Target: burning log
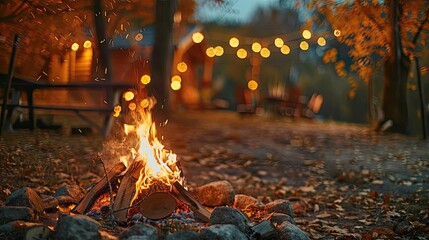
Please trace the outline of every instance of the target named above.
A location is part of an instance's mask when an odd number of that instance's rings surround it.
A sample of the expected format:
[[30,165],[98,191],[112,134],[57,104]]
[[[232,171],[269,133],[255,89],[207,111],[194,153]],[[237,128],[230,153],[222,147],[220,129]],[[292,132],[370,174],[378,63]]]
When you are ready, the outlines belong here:
[[202,220],[203,221],[208,222],[210,219],[211,213],[190,194],[179,182],[175,182],[172,186],[173,186],[173,190],[172,192],[175,197],[189,206],[190,209],[195,213],[196,217]]
[[121,183],[114,201],[113,210],[117,221],[127,221],[128,209],[131,204],[131,202],[135,192],[135,185],[139,177],[140,171],[143,166],[143,161],[134,161],[129,168],[122,179]]
[[113,182],[117,181],[117,180],[121,175],[121,173],[125,170],[126,166],[122,163],[118,163],[114,165],[114,166],[103,179],[100,180],[82,199],[79,203],[71,212],[81,214],[83,214],[89,211],[97,199],[101,194],[105,192],[108,187],[109,182],[107,181]]
[[164,192],[154,192],[147,197],[140,203],[139,208],[141,213],[146,217],[152,220],[158,220],[169,217],[176,209],[177,205],[176,199],[168,193]]

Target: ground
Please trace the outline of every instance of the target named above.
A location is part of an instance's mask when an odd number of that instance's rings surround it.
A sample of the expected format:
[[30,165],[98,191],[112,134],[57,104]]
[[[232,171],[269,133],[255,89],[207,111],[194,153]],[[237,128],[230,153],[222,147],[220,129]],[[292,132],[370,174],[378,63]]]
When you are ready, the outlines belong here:
[[[177,154],[189,187],[193,187],[217,180],[229,180],[237,192],[251,195],[265,202],[281,198],[291,200],[297,225],[313,239],[332,239],[338,237],[344,239],[429,239],[429,209],[426,204],[429,199],[429,143],[419,139],[400,135],[376,133],[365,126],[304,119],[270,118],[259,116],[241,116],[233,112],[215,111],[174,113],[165,126],[158,129],[165,146]],[[109,166],[114,160],[106,149],[119,145],[112,140],[118,133],[118,126],[107,140],[95,133],[83,135],[64,135],[64,131],[40,130],[33,132],[22,130],[4,134],[0,139],[0,204],[13,191],[21,187],[31,186],[41,193],[52,193],[61,183],[75,183],[85,187],[97,181],[103,173],[102,166],[94,157],[97,152],[103,152],[105,164]]]

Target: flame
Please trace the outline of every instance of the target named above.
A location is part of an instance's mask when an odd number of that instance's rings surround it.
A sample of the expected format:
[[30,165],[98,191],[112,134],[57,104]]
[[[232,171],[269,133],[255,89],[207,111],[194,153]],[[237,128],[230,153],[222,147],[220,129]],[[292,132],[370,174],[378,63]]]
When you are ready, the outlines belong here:
[[[170,150],[165,149],[163,144],[157,139],[156,125],[152,118],[151,110],[156,102],[153,98],[148,98],[149,106],[146,108],[140,105],[133,111],[133,118],[135,119],[136,123],[132,125],[128,124],[124,124],[124,131],[126,135],[138,136],[137,137],[138,142],[136,147],[131,149],[132,161],[142,161],[143,165],[140,171],[139,177],[136,183],[136,190],[132,201],[134,201],[142,190],[148,189],[155,181],[160,181],[170,187],[175,181],[183,182],[176,159],[177,156]],[[120,159],[128,168],[131,164],[126,161],[126,157]]]

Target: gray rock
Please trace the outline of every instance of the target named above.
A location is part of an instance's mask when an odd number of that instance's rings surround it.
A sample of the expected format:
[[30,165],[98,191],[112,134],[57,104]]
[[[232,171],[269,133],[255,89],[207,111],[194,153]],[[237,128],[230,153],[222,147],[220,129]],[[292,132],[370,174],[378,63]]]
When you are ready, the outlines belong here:
[[84,197],[86,193],[84,189],[81,187],[77,185],[68,185],[66,184],[57,189],[55,193],[54,192],[54,197],[55,197],[59,200],[59,204],[78,203]]
[[0,207],[0,225],[10,222],[18,220],[27,221],[36,221],[37,217],[32,209],[28,207],[18,206],[7,206],[5,207]]
[[287,200],[281,199],[277,199],[265,205],[265,209],[266,213],[272,213],[274,212],[286,214],[293,218],[293,210],[291,205],[289,201]]
[[99,231],[100,235],[100,240],[117,240],[118,238],[118,237],[110,235],[109,233],[103,231]]
[[82,240],[98,240],[102,237],[99,231],[101,226],[98,222],[87,216],[83,215],[67,216],[69,215],[61,215],[59,219],[55,228],[56,232],[56,239],[69,240],[79,239]]
[[234,203],[234,207],[239,209],[242,210],[246,209],[247,208],[256,206],[260,204],[262,204],[257,199],[251,196],[246,195],[242,194],[236,194],[235,197]]
[[268,220],[275,225],[280,225],[284,222],[289,222],[293,224],[295,224],[295,223],[294,219],[290,216],[286,214],[282,213],[278,213],[274,212],[269,215]]
[[216,181],[196,188],[190,191],[193,195],[193,196],[197,198],[200,203],[206,206],[214,207],[219,206],[232,206],[234,203],[235,192],[231,184],[227,181]]
[[138,239],[145,240],[156,240],[161,239],[161,234],[159,229],[147,224],[141,223],[139,223],[129,228],[123,232],[119,235],[119,239],[122,240]]
[[0,226],[0,239],[14,240],[31,239],[35,239],[34,237],[38,237],[37,239],[53,239],[53,232],[46,226],[40,223],[27,222],[23,221],[14,221]]
[[301,230],[296,226],[293,224],[288,222],[284,222],[284,223],[276,227],[279,231],[280,235],[280,239],[287,240],[310,240],[310,238]]
[[242,232],[246,234],[250,234],[251,233],[251,229],[248,225],[250,221],[248,217],[238,209],[229,207],[216,207],[213,211],[210,220],[210,225],[221,224],[230,224],[234,225]]
[[33,189],[26,187],[27,188],[22,188],[15,191],[6,199],[5,204],[7,206],[21,206],[28,207],[34,210],[35,213],[41,214],[44,212],[42,199],[40,197]]
[[171,234],[166,237],[166,240],[200,240],[199,234],[195,232],[191,231],[181,231],[179,232],[178,232]]
[[219,224],[217,225],[213,225],[203,229],[200,232],[200,239],[207,240],[245,240],[250,238],[241,232],[235,225],[229,224]]

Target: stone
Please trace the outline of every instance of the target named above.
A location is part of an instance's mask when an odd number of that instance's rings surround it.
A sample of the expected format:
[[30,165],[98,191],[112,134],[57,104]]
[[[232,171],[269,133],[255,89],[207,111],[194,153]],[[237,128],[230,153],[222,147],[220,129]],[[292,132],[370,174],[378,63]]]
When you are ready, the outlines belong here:
[[5,204],[7,206],[19,206],[28,207],[34,210],[34,212],[38,214],[42,214],[44,212],[42,199],[40,197],[33,189],[26,187],[27,188],[22,188],[15,191],[6,199]]
[[81,187],[77,185],[70,185],[66,184],[57,189],[53,196],[57,198],[59,200],[59,204],[67,204],[72,203],[76,204],[80,202],[80,200],[84,197],[86,193],[84,189]]
[[190,191],[193,196],[198,199],[200,203],[206,206],[212,207],[223,206],[232,206],[234,203],[235,192],[231,184],[227,181],[217,181],[198,187]]
[[293,218],[287,214],[274,212],[269,215],[267,219],[272,223],[275,225],[280,225],[284,222],[289,222],[293,224],[295,224],[295,222]]
[[40,223],[27,222],[23,221],[14,221],[0,226],[0,239],[16,240],[27,239],[53,239],[53,232],[46,226]]
[[249,219],[246,215],[239,210],[235,208],[227,207],[215,207],[210,218],[210,225],[223,224],[231,224],[236,226],[240,231],[244,233],[249,234],[251,233],[251,229],[249,225],[250,220]]
[[261,204],[261,202],[255,198],[254,197],[242,194],[236,194],[235,197],[233,206],[238,209],[243,210],[249,207],[252,207],[257,206]]
[[287,200],[281,199],[277,199],[265,205],[265,209],[266,213],[272,213],[276,212],[277,213],[281,213],[289,215],[292,219],[293,217],[293,210],[291,205],[289,201]]
[[250,238],[247,236],[238,229],[237,226],[230,224],[218,224],[216,225],[212,225],[206,228],[203,228],[200,232],[200,239],[205,240],[245,240]]
[[166,240],[200,240],[199,234],[195,232],[191,231],[181,231],[179,232],[178,232],[171,234],[166,237]]
[[59,219],[55,228],[56,234],[56,239],[69,240],[77,239],[84,240],[99,240],[101,237],[100,231],[101,226],[98,222],[87,216],[83,215],[76,215],[72,216],[66,215],[60,215]]
[[23,221],[36,221],[37,217],[32,209],[28,207],[20,206],[7,206],[3,207],[0,207],[0,225],[5,224],[9,222],[20,220]]
[[118,237],[110,235],[109,233],[103,231],[99,231],[100,235],[100,240],[117,240],[118,238]]
[[284,222],[284,223],[276,227],[279,231],[280,239],[285,240],[310,240],[310,238],[300,229],[295,225],[291,223],[287,222]]
[[138,223],[123,232],[119,235],[119,239],[122,240],[138,239],[145,240],[155,240],[162,239],[160,230],[159,229],[148,224],[142,223]]

